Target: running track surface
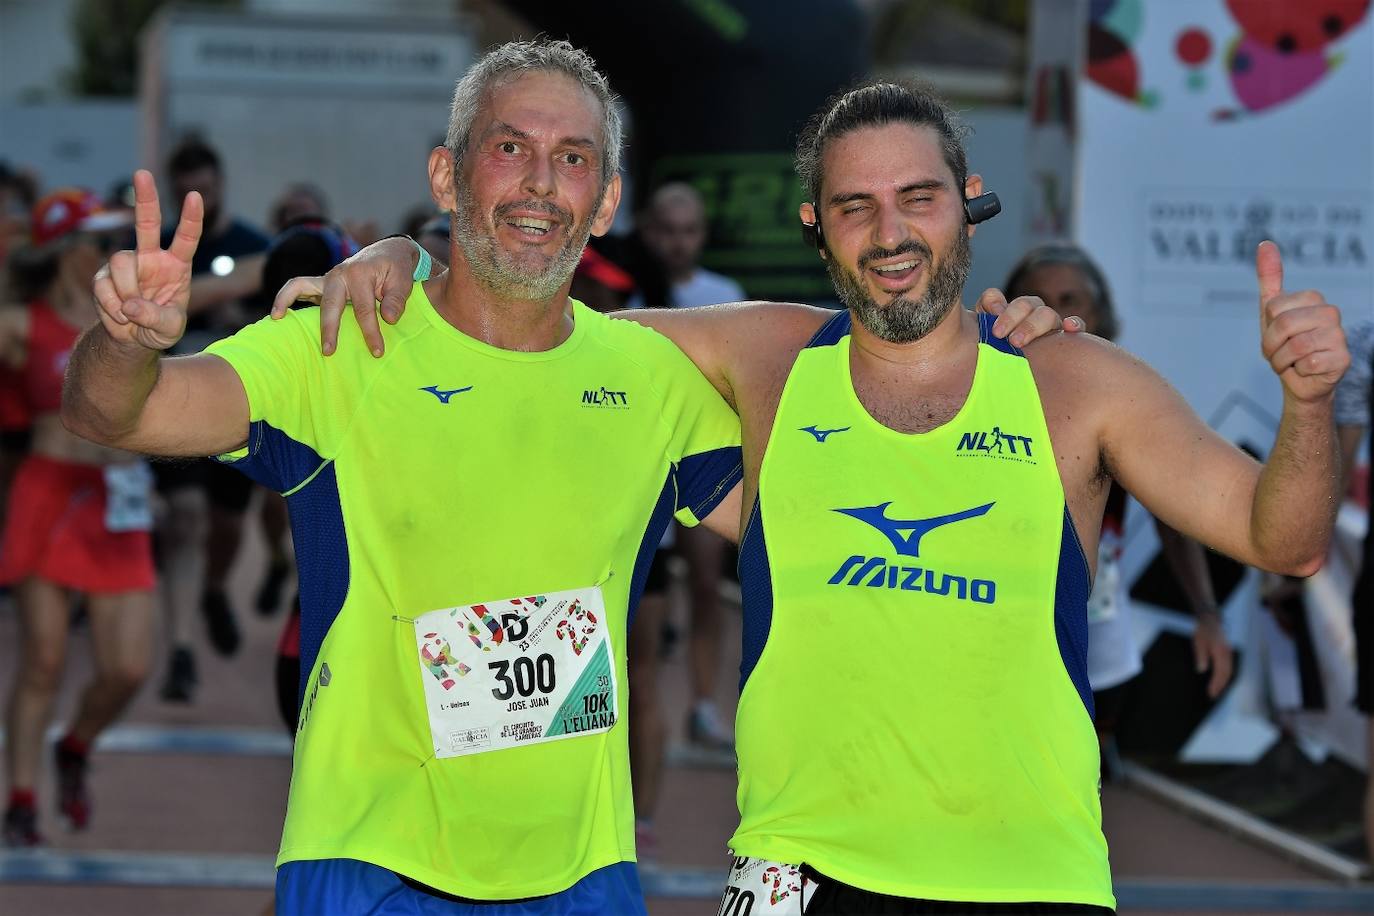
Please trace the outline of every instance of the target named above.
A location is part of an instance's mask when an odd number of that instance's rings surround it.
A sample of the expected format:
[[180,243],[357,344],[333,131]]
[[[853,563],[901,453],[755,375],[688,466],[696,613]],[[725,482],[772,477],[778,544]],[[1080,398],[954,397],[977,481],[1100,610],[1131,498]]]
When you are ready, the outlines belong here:
[[[269,906],[268,883],[289,779],[289,765],[272,691],[273,652],[283,614],[260,619],[249,605],[264,563],[254,524],[250,534],[230,585],[245,632],[244,646],[233,660],[217,658],[204,640],[196,617],[201,684],[193,706],[165,704],[157,696],[165,653],[159,642],[155,672],[115,737],[115,747],[97,756],[92,779],[95,813],[92,829],[82,834],[64,834],[53,815],[51,773],[39,787],[44,823],[52,848],[37,855],[0,855],[0,914],[142,914],[259,914]],[[1208,826],[1127,788],[1108,787],[1104,793],[1105,820],[1123,914],[1374,911],[1374,888],[1344,886]],[[663,780],[656,868],[644,874],[652,916],[715,914],[715,901],[699,896],[725,875],[725,842],[734,824],[734,771],[680,753]],[[664,673],[671,743],[681,746],[687,697],[682,643]],[[77,689],[89,672],[89,636],[75,633],[58,717],[70,714]],[[17,631],[13,607],[0,601],[0,685],[12,682]],[[736,642],[728,639],[723,649],[718,693],[723,712],[732,713],[739,655]],[[674,616],[687,628],[679,597]]]

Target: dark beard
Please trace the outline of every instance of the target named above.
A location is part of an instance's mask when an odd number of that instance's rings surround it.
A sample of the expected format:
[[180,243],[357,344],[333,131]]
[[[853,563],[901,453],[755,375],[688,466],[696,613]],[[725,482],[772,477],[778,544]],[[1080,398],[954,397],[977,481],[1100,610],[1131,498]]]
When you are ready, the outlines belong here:
[[859,275],[874,261],[892,258],[902,254],[916,254],[923,259],[928,268],[932,265],[932,252],[924,243],[913,239],[894,249],[870,248],[858,259],[858,272],[850,271],[831,254],[826,260],[827,270],[840,300],[870,333],[890,343],[910,343],[921,339],[937,326],[959,302],[970,269],[971,250],[967,233],[961,229],[949,253],[935,265],[926,292],[918,300],[899,295],[885,305],[880,305],[870,296]]

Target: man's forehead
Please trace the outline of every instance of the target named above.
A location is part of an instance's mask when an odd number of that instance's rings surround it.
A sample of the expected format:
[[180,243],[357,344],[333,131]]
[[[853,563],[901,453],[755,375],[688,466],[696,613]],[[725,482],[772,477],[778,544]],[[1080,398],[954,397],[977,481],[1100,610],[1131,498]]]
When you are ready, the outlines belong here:
[[558,137],[599,138],[602,113],[599,101],[591,91],[568,76],[554,72],[532,72],[499,83],[490,90],[479,107],[478,118],[485,132],[514,130],[532,136],[552,135]]
[[944,159],[938,133],[930,126],[897,123],[857,129],[828,142],[823,151],[822,198],[836,194],[873,193],[937,181],[948,184],[955,178]]

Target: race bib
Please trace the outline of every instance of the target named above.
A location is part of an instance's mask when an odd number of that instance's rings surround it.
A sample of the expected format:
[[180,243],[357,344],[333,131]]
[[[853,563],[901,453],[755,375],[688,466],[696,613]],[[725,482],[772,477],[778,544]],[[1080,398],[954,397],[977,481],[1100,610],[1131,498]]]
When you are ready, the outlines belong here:
[[717,916],[752,916],[756,914],[775,914],[779,916],[798,916],[805,913],[805,908],[818,886],[811,879],[803,875],[798,867],[751,857],[734,859]]
[[106,494],[105,527],[107,531],[115,533],[150,530],[153,522],[151,499],[153,476],[146,462],[138,461],[129,463],[104,465],[103,470]]
[[435,754],[442,759],[605,732],[615,724],[618,711],[616,669],[600,587],[596,587],[461,606],[428,612],[414,621],[418,658]]

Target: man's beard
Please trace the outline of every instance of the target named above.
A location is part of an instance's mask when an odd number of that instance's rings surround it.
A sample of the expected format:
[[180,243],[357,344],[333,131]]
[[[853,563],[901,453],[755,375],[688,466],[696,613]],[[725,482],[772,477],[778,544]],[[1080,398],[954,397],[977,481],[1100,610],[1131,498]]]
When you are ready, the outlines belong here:
[[[503,297],[532,301],[549,299],[569,280],[576,268],[589,239],[594,212],[579,224],[573,225],[571,213],[547,201],[527,200],[502,205],[494,211],[491,231],[481,224],[476,203],[465,183],[459,181],[457,187],[457,209],[452,225],[453,234],[474,277],[484,286]],[[545,213],[558,221],[551,231],[562,232],[563,243],[555,255],[539,267],[530,267],[497,243],[494,232],[509,213],[516,210]]]
[[913,239],[893,249],[869,248],[858,260],[858,273],[850,271],[831,254],[826,260],[827,269],[839,298],[869,332],[886,341],[894,343],[910,343],[921,339],[937,326],[959,301],[970,269],[971,251],[967,234],[961,228],[950,251],[933,269],[926,291],[919,299],[908,298],[905,294],[894,297],[887,305],[880,305],[873,299],[862,281],[861,276],[871,263],[905,254],[915,254],[922,258],[926,269],[932,269],[932,255],[928,245]]

